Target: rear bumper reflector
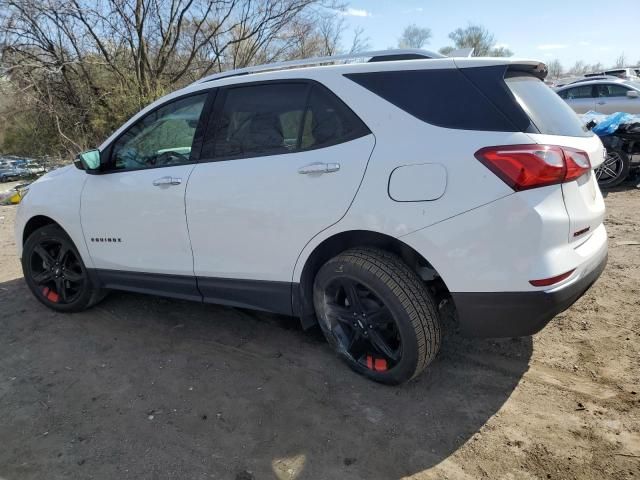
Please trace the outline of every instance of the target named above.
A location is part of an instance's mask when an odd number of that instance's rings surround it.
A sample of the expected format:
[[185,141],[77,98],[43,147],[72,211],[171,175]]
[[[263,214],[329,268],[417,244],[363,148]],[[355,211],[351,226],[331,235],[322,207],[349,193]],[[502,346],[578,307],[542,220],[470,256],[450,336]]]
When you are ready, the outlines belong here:
[[590,229],[590,227],[585,227],[587,228],[584,228],[575,232],[574,232],[573,236],[576,237],[577,237],[583,234],[588,232]]
[[544,279],[534,280],[530,280],[529,283],[534,286],[539,287],[543,287],[553,285],[567,278],[573,273],[575,269],[572,270],[556,276]]

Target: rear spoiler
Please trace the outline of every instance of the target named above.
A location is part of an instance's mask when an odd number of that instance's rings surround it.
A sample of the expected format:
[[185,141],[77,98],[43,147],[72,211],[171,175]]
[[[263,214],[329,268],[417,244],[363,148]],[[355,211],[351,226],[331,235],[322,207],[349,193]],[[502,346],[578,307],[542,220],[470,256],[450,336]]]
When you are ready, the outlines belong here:
[[546,64],[542,63],[524,63],[520,64],[509,64],[506,71],[507,77],[510,73],[518,75],[524,73],[532,75],[542,80],[543,80],[547,77],[548,71]]

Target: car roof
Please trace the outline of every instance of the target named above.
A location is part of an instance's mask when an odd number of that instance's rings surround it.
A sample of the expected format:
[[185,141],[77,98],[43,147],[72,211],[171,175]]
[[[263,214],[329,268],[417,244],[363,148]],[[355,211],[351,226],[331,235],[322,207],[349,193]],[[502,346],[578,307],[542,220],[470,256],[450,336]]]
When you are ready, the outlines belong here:
[[625,85],[635,89],[640,89],[640,83],[617,78],[613,79],[605,79],[599,78],[585,81],[579,81],[564,85],[556,90],[558,91],[565,90],[571,88],[583,86],[595,85],[602,84],[610,84],[612,83]]
[[502,57],[469,57],[472,51],[464,52],[468,56],[455,56],[456,52],[448,57],[434,52],[418,49],[393,49],[381,51],[362,52],[324,57],[319,57],[252,66],[210,75],[198,80],[186,88],[196,85],[209,84],[230,78],[236,79],[237,83],[243,83],[255,75],[277,72],[283,74],[289,71],[304,72],[331,71],[340,74],[347,72],[352,73],[354,69],[361,71],[398,70],[405,70],[421,65],[415,62],[421,62],[423,66],[446,60],[454,62],[450,67],[466,68],[482,66],[513,64],[529,65],[533,67],[543,66],[546,73],[546,67],[543,62],[524,58]]
[[616,82],[620,82],[625,80],[612,75],[602,75],[594,76],[586,76],[580,79],[574,80],[566,85],[589,82],[597,80],[606,80]]

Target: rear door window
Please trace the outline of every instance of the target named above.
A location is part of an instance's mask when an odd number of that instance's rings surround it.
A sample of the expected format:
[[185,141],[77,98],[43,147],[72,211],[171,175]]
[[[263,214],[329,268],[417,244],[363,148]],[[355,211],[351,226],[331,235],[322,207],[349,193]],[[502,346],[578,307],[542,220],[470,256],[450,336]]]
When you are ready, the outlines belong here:
[[623,86],[615,84],[604,84],[600,85],[597,85],[598,97],[626,97],[627,93],[629,89]]
[[275,84],[237,87],[228,89],[225,93],[222,107],[216,114],[216,120],[214,152],[215,157],[228,157],[269,155],[287,153],[297,148],[301,120],[304,112],[308,88],[306,84],[295,84]]
[[[541,134],[581,137],[594,135],[585,128],[579,118],[569,105],[565,102],[553,91],[539,79],[530,75],[522,75],[508,76],[504,80],[520,106],[527,114]],[[583,89],[591,95],[591,86],[582,86],[575,89]]]
[[213,131],[213,156],[219,159],[226,159],[274,155],[325,147],[354,139],[369,133],[368,129],[356,115],[329,90],[319,85],[306,82],[292,83],[279,82],[232,87],[226,90],[221,99],[221,104],[216,110]]
[[567,89],[563,91],[564,95],[562,98],[571,99],[593,98],[593,87],[590,85],[582,85],[584,86],[575,87]]

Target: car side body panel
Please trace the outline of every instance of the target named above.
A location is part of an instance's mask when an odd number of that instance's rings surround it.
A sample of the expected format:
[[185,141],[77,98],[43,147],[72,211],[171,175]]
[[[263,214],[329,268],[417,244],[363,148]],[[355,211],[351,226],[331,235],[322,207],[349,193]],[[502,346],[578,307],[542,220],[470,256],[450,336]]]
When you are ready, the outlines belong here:
[[[194,259],[194,272],[197,277],[205,277],[284,281],[291,282],[291,274],[299,253],[310,238],[338,221],[344,216],[356,195],[375,143],[374,135],[370,134],[344,143],[310,151],[235,160],[205,162],[198,164],[190,178],[187,192],[186,209]],[[320,174],[300,174],[299,169],[309,165],[328,163],[340,165],[337,171]]]
[[[123,270],[164,274],[193,275],[193,260],[184,211],[184,199],[187,181],[193,169],[193,163],[162,168],[113,173],[101,175],[87,175],[86,185],[82,196],[81,221],[88,248],[96,268],[112,270]],[[177,185],[154,186],[152,182],[165,177],[179,179],[181,183]]]

